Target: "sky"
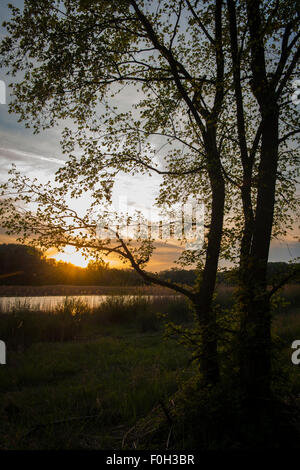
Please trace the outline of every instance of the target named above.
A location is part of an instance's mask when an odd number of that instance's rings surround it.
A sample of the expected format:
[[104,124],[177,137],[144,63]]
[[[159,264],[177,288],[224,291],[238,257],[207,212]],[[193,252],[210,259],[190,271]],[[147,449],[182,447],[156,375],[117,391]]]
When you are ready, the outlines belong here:
[[[8,108],[6,104],[0,104],[0,180],[5,181],[10,166],[14,163],[21,172],[31,177],[36,177],[41,182],[45,182],[52,178],[54,174],[64,163],[66,156],[62,154],[59,143],[61,128],[50,129],[34,136],[30,129],[26,129],[23,123],[18,121],[18,115],[8,114]],[[123,175],[118,178],[115,187],[113,200],[116,207],[120,197],[126,198],[130,206],[147,211],[152,208],[159,189],[160,179],[159,175],[148,176],[142,175],[131,177],[127,175]],[[182,250],[176,243],[158,243],[158,247],[148,266],[154,272],[174,266],[174,261],[179,255]],[[273,241],[270,250],[270,261],[287,261],[300,255],[300,245],[293,238],[293,232],[285,240]],[[51,250],[49,254],[59,260],[69,261],[82,266],[86,264],[86,260],[69,247],[64,254]],[[1,22],[8,18],[7,0],[0,0],[0,14]],[[0,243],[14,242],[15,238],[6,235],[0,227]],[[88,207],[90,200],[86,197],[75,204],[81,204],[82,208]],[[0,80],[4,81],[7,86],[9,78],[5,76],[5,70],[0,71]],[[129,94],[126,99],[133,102],[136,98],[134,90]],[[23,0],[13,0],[12,4],[22,7]],[[118,266],[118,261],[112,258],[112,265]],[[4,29],[1,25],[0,32],[0,38],[4,34]]]

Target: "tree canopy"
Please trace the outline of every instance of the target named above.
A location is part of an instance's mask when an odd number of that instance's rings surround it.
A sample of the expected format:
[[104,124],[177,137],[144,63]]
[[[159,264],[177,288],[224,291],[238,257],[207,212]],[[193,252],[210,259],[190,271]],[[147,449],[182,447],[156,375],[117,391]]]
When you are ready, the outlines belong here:
[[[98,255],[115,253],[129,262],[145,281],[173,288],[191,300],[197,313],[197,334],[202,338],[199,355],[204,382],[213,383],[219,379],[217,311],[212,307],[218,267],[222,258],[238,265],[240,292],[236,307],[242,319],[241,368],[244,381],[262,395],[269,386],[270,330],[270,298],[282,284],[275,285],[270,294],[267,289],[267,263],[271,238],[283,236],[290,230],[299,209],[296,184],[299,173],[299,113],[294,98],[300,52],[299,5],[297,1],[233,0],[221,1],[160,0],[82,1],[74,0],[37,2],[26,0],[23,12],[12,6],[12,18],[6,25],[8,33],[1,45],[2,63],[13,77],[22,72],[24,78],[13,83],[13,98],[9,109],[36,132],[71,119],[73,124],[63,129],[61,146],[69,161],[56,173],[56,185],[42,185],[12,169],[9,182],[2,187],[1,214],[2,225],[10,233],[20,233],[22,241],[29,240],[43,247],[71,245]],[[188,288],[147,273],[145,268],[154,248],[152,239],[134,241],[123,239],[118,232],[106,239],[97,238],[97,224],[109,222],[109,204],[116,176],[122,172],[132,175],[156,172],[164,177],[157,204],[182,203],[190,196],[205,203],[205,239],[201,249],[185,251],[180,258],[183,266],[197,265],[198,277],[194,288]],[[68,197],[76,198],[89,192],[94,200],[86,214],[80,216],[68,203]],[[258,366],[257,381],[252,373]],[[248,366],[250,358],[255,366]]]

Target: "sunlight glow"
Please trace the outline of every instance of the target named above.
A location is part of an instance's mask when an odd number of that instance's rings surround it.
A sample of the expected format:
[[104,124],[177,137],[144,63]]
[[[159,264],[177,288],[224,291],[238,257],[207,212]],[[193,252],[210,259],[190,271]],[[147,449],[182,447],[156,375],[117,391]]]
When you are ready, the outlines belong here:
[[80,252],[76,251],[75,247],[67,245],[64,251],[65,252],[60,252],[50,257],[56,260],[57,261],[61,261],[69,263],[72,263],[73,265],[85,268],[88,264],[90,260],[85,258]]

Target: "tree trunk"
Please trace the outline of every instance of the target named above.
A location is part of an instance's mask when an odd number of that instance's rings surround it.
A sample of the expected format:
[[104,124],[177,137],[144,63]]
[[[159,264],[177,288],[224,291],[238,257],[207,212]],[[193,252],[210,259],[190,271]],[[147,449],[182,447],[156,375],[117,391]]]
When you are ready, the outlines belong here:
[[217,348],[216,325],[216,320],[215,315],[212,309],[208,309],[204,315],[203,305],[195,304],[194,306],[198,321],[198,325],[200,330],[201,340],[201,345],[199,351],[197,351],[201,381],[205,385],[215,385],[219,380],[219,365]]
[[216,316],[212,305],[215,288],[218,265],[220,254],[223,226],[225,194],[225,186],[220,163],[220,158],[216,148],[216,133],[215,128],[213,125],[208,131],[207,135],[206,146],[209,157],[208,171],[212,192],[212,204],[210,226],[207,243],[206,258],[198,293],[197,292],[194,304],[201,336],[201,348],[199,352],[200,373],[203,380],[204,384],[214,384],[218,382],[219,378],[219,369],[217,349],[217,335]]
[[272,229],[275,200],[275,192],[278,156],[278,108],[273,97],[269,96],[262,111],[262,143],[258,185],[257,200],[252,242],[247,269],[245,260],[242,260],[242,270],[240,306],[242,311],[241,328],[241,345],[240,364],[242,387],[249,398],[266,398],[270,396],[271,373],[271,333],[270,304],[267,289],[267,266]]

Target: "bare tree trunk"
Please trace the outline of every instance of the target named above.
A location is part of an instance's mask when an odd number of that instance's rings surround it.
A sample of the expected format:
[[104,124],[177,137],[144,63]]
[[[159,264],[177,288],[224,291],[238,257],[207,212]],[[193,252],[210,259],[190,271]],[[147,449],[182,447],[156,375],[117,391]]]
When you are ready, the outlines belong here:
[[217,346],[216,327],[216,320],[215,315],[210,306],[206,307],[201,303],[197,303],[193,305],[198,319],[198,325],[201,333],[201,343],[199,351],[197,353],[199,364],[199,369],[202,385],[214,385],[218,383],[220,376]]
[[275,192],[278,156],[278,110],[275,99],[270,95],[262,112],[262,143],[256,211],[253,229],[253,236],[250,254],[248,258],[248,268],[245,270],[245,259],[243,268],[242,281],[243,290],[242,295],[241,347],[241,378],[243,386],[248,396],[267,397],[270,393],[271,371],[271,332],[270,306],[267,288],[267,266],[271,237],[275,199]]
[[199,327],[201,332],[201,350],[199,351],[200,371],[204,383],[216,383],[219,379],[219,367],[217,349],[217,337],[216,316],[213,307],[213,295],[215,290],[216,280],[221,244],[223,228],[225,193],[225,186],[219,156],[216,149],[215,128],[211,128],[208,133],[207,142],[207,149],[210,154],[208,170],[212,193],[212,205],[205,264],[199,289],[194,303]]

